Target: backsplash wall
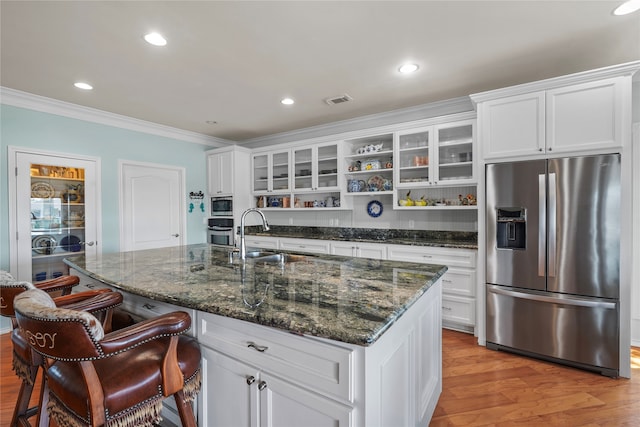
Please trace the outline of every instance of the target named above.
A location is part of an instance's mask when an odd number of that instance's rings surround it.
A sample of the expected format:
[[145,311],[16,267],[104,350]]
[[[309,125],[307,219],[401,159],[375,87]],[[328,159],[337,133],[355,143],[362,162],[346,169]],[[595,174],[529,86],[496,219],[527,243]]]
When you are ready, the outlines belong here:
[[[380,228],[385,229],[410,229],[440,231],[459,231],[478,232],[477,210],[419,210],[414,211],[400,210],[392,210],[392,195],[383,195],[379,197],[355,197],[353,203],[353,210],[331,210],[315,209],[307,211],[265,211],[269,223],[275,225],[315,226],[322,227]],[[383,212],[378,218],[371,217],[367,212],[367,204],[373,200],[377,200],[383,204]]]

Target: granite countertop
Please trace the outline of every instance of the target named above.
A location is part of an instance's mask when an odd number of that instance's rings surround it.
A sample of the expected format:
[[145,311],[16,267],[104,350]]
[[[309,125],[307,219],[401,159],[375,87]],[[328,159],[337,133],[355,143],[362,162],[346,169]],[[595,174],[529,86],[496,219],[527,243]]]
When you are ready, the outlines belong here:
[[88,260],[83,256],[66,258],[64,262],[81,273],[126,292],[184,307],[282,329],[296,334],[316,336],[358,345],[371,345],[423,294],[447,271],[446,266],[325,255],[289,254],[293,261],[285,264],[259,262],[252,260],[243,263],[236,257],[230,262],[230,250],[205,244],[98,255],[95,260]]
[[284,226],[279,225],[272,225],[269,231],[264,231],[261,226],[247,226],[244,234],[251,235],[274,237],[299,238],[344,241],[356,241],[376,243],[453,248],[466,249],[477,249],[477,232],[439,231],[421,230],[385,229],[351,228],[345,227]]

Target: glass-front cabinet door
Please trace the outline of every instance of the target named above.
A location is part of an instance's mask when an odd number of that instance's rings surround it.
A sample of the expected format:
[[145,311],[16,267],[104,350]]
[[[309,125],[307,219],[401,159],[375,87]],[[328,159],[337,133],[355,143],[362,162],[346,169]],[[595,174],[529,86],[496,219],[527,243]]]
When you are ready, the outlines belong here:
[[286,192],[290,190],[289,163],[290,150],[260,153],[252,155],[253,179],[253,184],[252,189],[254,193]]
[[431,184],[430,166],[431,128],[425,129],[420,129],[398,134],[398,166],[397,164],[398,177],[397,181],[399,187],[416,184]]
[[62,259],[83,254],[90,258],[97,253],[97,212],[96,181],[95,162],[51,156],[16,153],[17,166],[15,207],[11,207],[16,230],[16,256],[12,261],[12,268],[17,269],[19,280],[38,281],[51,279],[68,273],[68,269]]
[[305,190],[338,189],[338,147],[336,143],[303,147],[293,149],[293,163],[294,179],[293,183],[295,191]]
[[438,154],[438,180],[443,184],[451,183],[455,181],[468,181],[474,179],[473,145],[473,121],[466,121],[453,124],[449,124],[436,127],[437,142]]

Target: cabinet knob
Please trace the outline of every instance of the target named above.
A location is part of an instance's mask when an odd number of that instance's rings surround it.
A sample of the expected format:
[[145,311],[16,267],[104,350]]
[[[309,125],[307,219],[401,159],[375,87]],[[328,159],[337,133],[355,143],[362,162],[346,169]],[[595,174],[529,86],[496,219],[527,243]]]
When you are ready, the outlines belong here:
[[258,384],[258,390],[262,391],[263,390],[267,387],[267,383],[264,381],[260,381]]
[[177,234],[172,234],[172,237],[179,237],[179,234],[175,233]]
[[542,152],[543,152],[543,148],[539,148],[539,151]]
[[247,386],[248,385],[252,385],[255,381],[256,380],[254,376],[248,376],[246,379]]

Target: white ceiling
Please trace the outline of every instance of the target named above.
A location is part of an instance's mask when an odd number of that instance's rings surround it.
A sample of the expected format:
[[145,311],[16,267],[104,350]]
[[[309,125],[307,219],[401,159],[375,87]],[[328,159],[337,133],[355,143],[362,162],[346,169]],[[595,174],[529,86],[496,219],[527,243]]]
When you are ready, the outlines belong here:
[[[318,1],[135,1],[1,1],[1,86],[236,142],[332,122],[464,96],[469,94],[640,59],[640,12],[618,18],[610,13],[621,1]],[[169,43],[163,48],[148,45],[141,37],[152,29],[165,35]],[[420,64],[419,72],[408,77],[397,74],[397,67],[406,60]],[[323,100],[347,93],[354,98],[350,103],[330,106]],[[77,80],[89,82],[95,89],[89,93],[72,87]],[[278,101],[288,95],[296,100],[295,106],[283,106]]]

